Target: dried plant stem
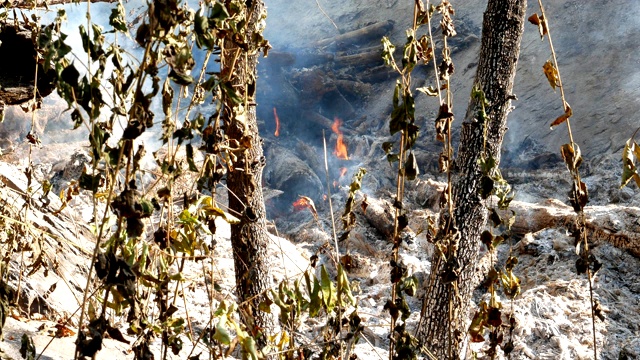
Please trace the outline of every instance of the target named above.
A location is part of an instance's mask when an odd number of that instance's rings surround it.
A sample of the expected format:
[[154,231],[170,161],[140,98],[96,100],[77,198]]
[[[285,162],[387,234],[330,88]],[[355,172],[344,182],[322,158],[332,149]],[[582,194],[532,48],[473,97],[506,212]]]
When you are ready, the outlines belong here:
[[[577,217],[578,224],[582,229],[581,233],[584,250],[586,254],[587,268],[586,272],[589,288],[591,313],[593,342],[593,352],[594,360],[597,360],[597,341],[595,321],[596,315],[595,316],[594,296],[591,271],[590,268],[591,262],[589,258],[589,246],[584,216],[582,214],[583,209],[581,207]],[[560,89],[561,97],[563,104],[563,109],[566,109],[567,105],[566,99],[559,68],[556,52],[554,48],[549,27],[548,20],[543,7],[542,0],[538,0],[538,2],[543,20],[546,23],[547,35],[551,52],[558,77],[558,86]],[[569,118],[566,119],[566,120],[569,139],[571,148],[573,149],[575,144]],[[577,189],[581,189],[581,180],[579,170],[576,168],[572,174],[574,178],[575,185]]]
[[[434,57],[433,61],[434,73],[436,83],[436,87],[438,95],[439,104],[442,104],[442,100],[441,87],[439,77],[439,73],[437,63],[435,60],[435,44],[433,38],[431,26],[431,17],[427,15],[427,21],[430,44]],[[430,1],[428,0],[426,2],[426,7],[429,8],[430,6]]]
[[[335,219],[332,205],[330,179],[329,172],[326,139],[325,132],[323,128],[323,142],[324,160],[327,188],[327,194],[329,202],[329,207],[331,218],[331,224],[335,250],[335,265],[339,277],[341,269],[340,256],[335,223]],[[342,291],[341,282],[338,278],[337,285],[338,302],[337,311],[338,315],[337,324],[339,331],[339,338],[342,338],[342,308],[341,301]],[[340,347],[341,358],[344,358],[342,346]]]
[[318,0],[315,0],[317,5],[319,9],[323,14],[332,24],[338,32],[340,31],[337,25],[336,24],[329,16],[324,10],[320,4]]

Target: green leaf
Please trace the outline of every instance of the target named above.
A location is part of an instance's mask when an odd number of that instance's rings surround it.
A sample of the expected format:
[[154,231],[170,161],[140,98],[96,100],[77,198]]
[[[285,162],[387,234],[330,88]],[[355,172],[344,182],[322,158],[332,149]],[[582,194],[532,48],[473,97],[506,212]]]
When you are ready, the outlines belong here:
[[195,80],[192,76],[182,72],[179,72],[174,69],[172,69],[169,74],[168,77],[172,80],[177,84],[183,86],[187,86],[193,83]]
[[207,211],[216,216],[219,216],[223,218],[227,223],[232,224],[236,224],[240,223],[240,219],[228,213],[217,207],[213,206],[204,206],[203,209]]
[[213,336],[213,339],[224,345],[230,345],[231,341],[231,336],[225,326],[226,324],[226,320],[224,319],[220,319],[216,325],[215,330],[215,332]]
[[112,8],[111,14],[109,18],[109,23],[114,29],[124,33],[128,33],[127,25],[126,20],[126,14],[125,9],[121,1],[119,1],[117,6],[113,10]]
[[322,297],[323,303],[328,314],[332,311],[335,306],[336,302],[336,292],[334,283],[331,280],[325,266],[322,264],[321,271],[321,283]]
[[415,32],[411,29],[407,31],[407,41],[404,47],[402,63],[403,67],[403,73],[410,73],[418,62],[418,52],[417,43],[415,39]]
[[199,171],[195,163],[193,158],[194,154],[193,145],[190,143],[186,145],[186,153],[189,170],[193,172],[197,172]]
[[79,184],[80,188],[91,191],[92,192],[96,193],[100,184],[101,176],[100,174],[94,175],[90,175],[83,171],[83,172],[80,176],[79,180]]
[[351,291],[349,281],[345,271],[342,265],[338,265],[338,281],[340,285],[341,292],[340,296],[340,303],[342,306],[342,295],[345,295],[347,297],[349,305],[356,305],[356,300]]
[[394,63],[393,54],[395,51],[395,47],[386,36],[381,39],[383,48],[382,57],[384,61],[385,65],[390,66]]
[[30,360],[34,360],[36,357],[36,350],[35,345],[32,338],[25,333],[22,336],[21,340],[21,344],[20,353],[23,359]]
[[77,108],[73,110],[71,114],[71,119],[72,119],[74,123],[74,127],[73,128],[74,130],[78,128],[82,125],[83,121],[82,115],[81,115],[79,110]]
[[[308,274],[310,273],[305,271],[305,279],[307,283],[307,289],[309,293],[310,298],[309,311],[309,317],[318,317],[319,313],[322,306],[322,300],[320,296],[320,290],[321,286],[316,276]],[[313,276],[313,282],[310,281],[310,276]]]
[[200,48],[205,48],[212,51],[215,44],[215,38],[213,32],[209,28],[209,20],[204,12],[204,8],[201,7],[196,13],[194,19],[194,32],[196,36],[196,45]]
[[258,354],[257,352],[255,340],[251,337],[247,336],[243,338],[241,343],[244,350],[244,354],[242,355],[248,356],[252,360],[258,360]]

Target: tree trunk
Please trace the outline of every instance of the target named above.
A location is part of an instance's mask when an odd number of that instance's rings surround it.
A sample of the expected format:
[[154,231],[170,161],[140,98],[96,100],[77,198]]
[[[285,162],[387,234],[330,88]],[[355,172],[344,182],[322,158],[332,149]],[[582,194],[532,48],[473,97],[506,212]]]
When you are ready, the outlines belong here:
[[[417,336],[425,346],[435,354],[438,359],[460,358],[465,336],[469,305],[472,293],[481,277],[481,269],[477,262],[480,242],[479,237],[486,224],[487,212],[479,196],[480,181],[482,174],[477,162],[484,149],[483,125],[473,119],[479,105],[472,100],[469,104],[462,127],[452,189],[453,193],[454,217],[461,236],[457,256],[461,269],[457,284],[460,296],[450,295],[453,286],[442,282],[443,263],[432,270],[431,280],[424,301]],[[489,0],[484,16],[481,48],[475,81],[481,88],[490,104],[486,111],[488,118],[487,155],[492,155],[499,164],[501,146],[506,129],[506,120],[511,106],[512,92],[525,18],[526,0]],[[449,298],[453,303],[452,323],[449,320]],[[434,265],[438,263],[435,256],[432,261]]]
[[271,333],[275,325],[274,316],[259,310],[258,306],[265,298],[264,294],[272,285],[267,250],[269,238],[266,228],[266,214],[262,190],[262,174],[265,163],[262,147],[262,141],[258,132],[255,103],[258,51],[253,35],[259,33],[258,24],[264,11],[264,3],[260,0],[246,1],[249,16],[246,35],[248,50],[243,49],[231,39],[225,40],[223,61],[221,65],[222,74],[230,74],[233,88],[239,98],[244,100],[243,104],[245,117],[243,122],[236,117],[238,107],[228,95],[225,100],[224,121],[226,134],[231,141],[236,140],[246,149],[235,152],[237,158],[228,173],[227,182],[229,193],[229,206],[233,214],[239,214],[240,222],[231,226],[231,238],[235,268],[238,300],[241,319],[250,334],[254,336],[260,348],[265,345],[266,340],[264,335]]

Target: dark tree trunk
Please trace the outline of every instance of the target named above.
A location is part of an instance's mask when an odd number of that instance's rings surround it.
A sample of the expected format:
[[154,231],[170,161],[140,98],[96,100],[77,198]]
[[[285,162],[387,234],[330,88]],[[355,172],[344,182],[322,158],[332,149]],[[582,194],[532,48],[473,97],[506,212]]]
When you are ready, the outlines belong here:
[[[483,151],[483,125],[473,120],[478,105],[472,100],[469,104],[462,127],[453,183],[454,218],[461,235],[457,256],[461,271],[457,283],[460,297],[449,293],[453,291],[451,285],[443,283],[441,275],[444,263],[432,270],[432,279],[426,293],[417,334],[422,343],[435,354],[438,359],[448,359],[451,338],[451,358],[459,358],[465,355],[460,353],[465,338],[469,306],[472,293],[482,275],[478,259],[480,241],[479,237],[486,224],[487,212],[478,194],[482,174],[477,162]],[[488,124],[487,153],[495,158],[499,164],[501,146],[506,129],[506,120],[511,106],[512,92],[525,18],[526,0],[489,0],[484,16],[481,48],[475,81],[481,88],[490,104],[486,111],[489,117]],[[453,301],[453,321],[449,322],[449,298]],[[432,263],[437,264],[435,256]]]
[[[244,121],[237,119],[239,104],[234,104],[230,97],[226,96],[224,115],[225,132],[231,141],[235,140],[247,149],[235,152],[237,158],[227,175],[227,183],[229,191],[229,206],[234,214],[239,214],[240,222],[231,226],[231,238],[235,268],[239,308],[242,321],[261,347],[265,344],[265,337],[257,335],[272,332],[275,325],[273,316],[259,310],[258,305],[265,299],[264,294],[272,285],[267,250],[269,238],[266,228],[266,214],[261,185],[263,168],[265,163],[256,117],[255,101],[258,54],[258,44],[248,43],[248,51],[244,50],[233,41],[228,39],[224,45],[224,60],[221,65],[222,74],[236,72],[231,77],[234,90],[240,99],[245,99],[243,104],[245,117]],[[260,31],[256,28],[264,11],[264,4],[261,0],[247,1],[249,17],[246,38],[248,42],[254,41],[254,35]]]

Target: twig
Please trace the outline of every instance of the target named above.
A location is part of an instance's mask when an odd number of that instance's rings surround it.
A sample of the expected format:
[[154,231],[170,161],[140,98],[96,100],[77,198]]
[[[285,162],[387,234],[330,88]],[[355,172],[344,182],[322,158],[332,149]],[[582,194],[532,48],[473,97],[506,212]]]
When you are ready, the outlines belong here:
[[324,10],[321,5],[320,6],[319,0],[315,0],[317,5],[319,9],[323,14],[332,24],[336,29],[339,33],[340,31],[337,25],[336,24],[329,16]]

